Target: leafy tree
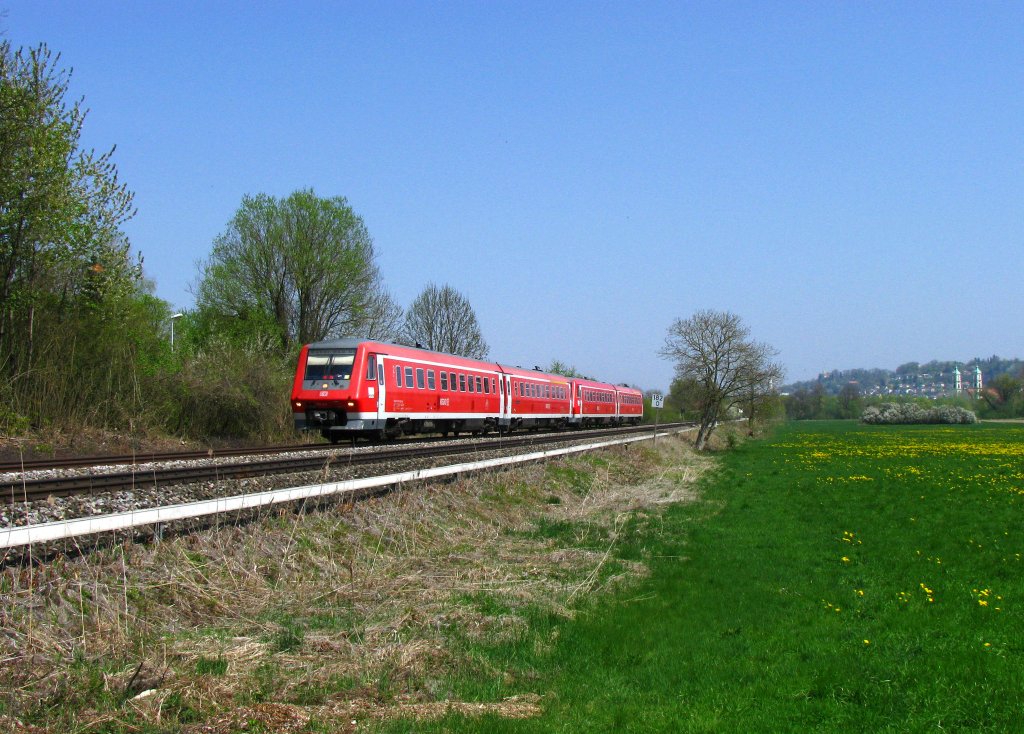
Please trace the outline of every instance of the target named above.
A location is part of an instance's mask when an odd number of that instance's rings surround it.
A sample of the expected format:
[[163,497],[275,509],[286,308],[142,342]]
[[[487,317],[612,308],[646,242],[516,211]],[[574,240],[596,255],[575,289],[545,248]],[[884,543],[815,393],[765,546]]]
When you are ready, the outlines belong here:
[[840,392],[838,397],[839,417],[844,418],[854,418],[859,416],[861,411],[862,402],[860,389],[858,384],[854,382],[850,382],[845,385]]
[[377,337],[394,328],[397,307],[383,288],[369,231],[343,197],[320,198],[311,190],[300,190],[281,200],[264,194],[246,196],[225,232],[216,239],[209,259],[202,266],[196,293],[198,308],[212,311],[220,320],[235,319],[255,337],[274,336],[285,353],[296,345],[335,336],[365,336],[373,331]]
[[474,311],[467,298],[449,285],[439,287],[431,282],[415,299],[406,313],[401,338],[409,344],[419,344],[428,349],[478,359],[486,358],[489,348],[483,337]]
[[59,68],[60,57],[43,45],[29,50],[13,50],[6,40],[0,43],[0,361],[11,375],[24,374],[33,368],[42,328],[68,317],[78,318],[85,309],[110,322],[136,290],[141,276],[141,263],[133,258],[119,226],[135,214],[132,193],[120,182],[112,157],[114,149],[102,154],[80,150],[79,141],[86,114],[81,101],[65,102],[71,72]]
[[669,392],[665,399],[666,405],[679,411],[681,415],[691,419],[697,418],[700,414],[702,400],[699,383],[696,379],[689,377],[676,377],[671,383]]
[[669,328],[665,343],[659,354],[675,363],[677,378],[690,381],[699,417],[698,431],[694,446],[699,450],[703,449],[714,429],[730,408],[749,399],[751,395],[772,394],[774,384],[781,380],[782,368],[770,360],[776,354],[772,347],[749,339],[749,330],[734,313],[701,310],[688,319],[676,319]]
[[123,426],[137,420],[143,405],[140,363],[153,364],[162,347],[159,337],[162,302],[145,293],[140,258],[133,255],[120,226],[135,213],[132,194],[120,180],[113,159],[114,148],[102,154],[79,148],[86,112],[81,101],[66,101],[71,72],[60,68],[60,57],[45,46],[14,50],[7,41],[0,41],[0,374],[0,398],[6,406],[0,411],[0,424],[19,427],[81,423]]
[[994,414],[1009,417],[1019,412],[1021,398],[1024,393],[1024,386],[1020,378],[1005,373],[999,375],[992,379],[981,393],[981,397],[988,409]]
[[575,367],[562,362],[556,359],[552,361],[545,371],[551,374],[561,375],[569,378],[590,379],[594,379],[579,372]]

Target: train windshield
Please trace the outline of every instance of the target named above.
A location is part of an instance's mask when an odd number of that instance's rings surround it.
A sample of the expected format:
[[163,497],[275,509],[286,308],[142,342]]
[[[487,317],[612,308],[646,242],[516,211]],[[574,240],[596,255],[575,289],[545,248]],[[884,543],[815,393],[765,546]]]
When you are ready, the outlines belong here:
[[348,383],[351,377],[353,363],[356,349],[321,350],[312,350],[308,351],[304,380],[313,382],[328,381],[335,384]]

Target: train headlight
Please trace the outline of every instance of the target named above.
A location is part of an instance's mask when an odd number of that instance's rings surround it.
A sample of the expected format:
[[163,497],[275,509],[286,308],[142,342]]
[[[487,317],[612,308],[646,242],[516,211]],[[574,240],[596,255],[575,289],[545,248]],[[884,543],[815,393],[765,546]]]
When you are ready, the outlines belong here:
[[352,408],[354,408],[356,405],[357,404],[353,401],[347,401],[347,407]]

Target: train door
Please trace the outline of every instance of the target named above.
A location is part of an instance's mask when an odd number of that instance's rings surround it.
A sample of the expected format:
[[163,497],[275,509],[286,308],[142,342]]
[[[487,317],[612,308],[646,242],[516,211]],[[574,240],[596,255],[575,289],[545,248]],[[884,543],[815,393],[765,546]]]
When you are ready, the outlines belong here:
[[374,361],[376,365],[376,385],[371,385],[368,389],[376,389],[377,407],[377,419],[382,421],[385,417],[386,409],[385,397],[386,371],[385,359],[384,355],[378,355],[370,354],[367,359]]
[[505,375],[500,373],[498,375],[498,389],[499,407],[498,405],[499,420],[503,420],[506,416],[505,409],[506,402],[505,379]]
[[510,375],[501,374],[502,384],[502,403],[501,412],[503,420],[507,422],[511,422],[512,408],[512,380]]

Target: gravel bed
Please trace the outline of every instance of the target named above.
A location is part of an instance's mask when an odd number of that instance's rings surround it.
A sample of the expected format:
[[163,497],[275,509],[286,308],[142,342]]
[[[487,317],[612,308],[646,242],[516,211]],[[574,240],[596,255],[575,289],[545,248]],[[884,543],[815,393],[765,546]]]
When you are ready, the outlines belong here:
[[[213,457],[201,459],[177,460],[128,464],[111,464],[53,469],[46,469],[0,473],[0,481],[9,482],[13,481],[93,476],[134,471],[138,475],[159,469],[210,466],[226,464],[250,463],[269,459],[309,457],[347,456],[351,454],[361,454],[379,452],[395,448],[395,444],[370,444],[352,447],[342,446],[332,449],[297,450],[292,452],[273,454],[262,454],[255,451],[251,454],[235,456]],[[420,446],[420,442],[407,442],[401,446]],[[459,442],[468,442],[481,439],[458,439]]]
[[[346,466],[343,459],[351,453],[388,451],[394,446],[372,446],[328,452],[297,452],[288,456],[314,455],[341,459],[324,470],[285,474],[272,474],[256,477],[150,487],[67,497],[51,497],[46,500],[0,505],[0,529],[157,507],[307,485],[409,471],[476,460],[517,455],[553,446],[546,445],[482,451],[475,454],[389,462],[384,466],[377,464]],[[266,458],[255,456],[168,462],[146,465],[148,469],[171,466],[199,466]],[[32,475],[90,474],[96,467],[84,469],[74,469],[26,473]],[[568,437],[558,445],[576,445],[590,443],[594,438]],[[481,439],[456,439],[461,443],[471,443]],[[140,473],[148,470],[139,465],[135,470]],[[125,471],[123,466],[113,470]]]

